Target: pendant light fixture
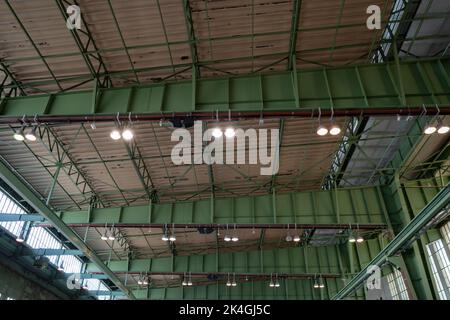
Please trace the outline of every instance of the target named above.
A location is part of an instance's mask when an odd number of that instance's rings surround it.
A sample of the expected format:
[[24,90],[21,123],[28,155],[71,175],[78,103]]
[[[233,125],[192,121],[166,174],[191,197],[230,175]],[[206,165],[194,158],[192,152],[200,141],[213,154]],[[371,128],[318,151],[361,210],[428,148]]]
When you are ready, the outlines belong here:
[[328,133],[328,129],[324,126],[321,123],[321,110],[319,107],[319,115],[318,119],[319,121],[319,125],[316,132],[318,136],[324,136]]
[[229,230],[228,225],[227,223],[226,228],[226,232],[224,237],[224,241],[226,242],[230,242],[232,240],[228,233]]
[[105,224],[105,228],[103,234],[101,236],[101,240],[106,241],[108,240],[107,231],[107,224]]
[[237,286],[235,273],[233,273],[233,280],[231,284],[232,287],[236,287]]
[[234,243],[235,242],[239,241],[239,238],[236,233],[237,232],[236,225],[235,223],[234,225],[234,231],[233,235],[231,239]]
[[176,241],[175,231],[174,224],[172,224],[172,231],[169,237],[169,241],[173,242]]
[[164,225],[162,238],[161,239],[166,242],[169,241],[168,231],[167,229],[167,225]]
[[293,239],[291,235],[290,236],[289,227],[289,223],[287,226],[287,234],[285,238],[286,243],[287,242],[291,242]]
[[15,140],[20,141],[24,141],[25,139],[24,130],[24,126],[22,126],[22,127],[14,132],[13,137]]
[[297,226],[295,223],[295,235],[293,239],[294,242],[300,242],[300,240],[301,240],[297,230]]
[[226,285],[227,287],[231,287],[232,285],[231,281],[230,280],[230,275],[228,272],[227,276],[227,280]]
[[114,225],[110,228],[109,233],[108,240],[113,241],[116,239],[115,234],[115,230]]

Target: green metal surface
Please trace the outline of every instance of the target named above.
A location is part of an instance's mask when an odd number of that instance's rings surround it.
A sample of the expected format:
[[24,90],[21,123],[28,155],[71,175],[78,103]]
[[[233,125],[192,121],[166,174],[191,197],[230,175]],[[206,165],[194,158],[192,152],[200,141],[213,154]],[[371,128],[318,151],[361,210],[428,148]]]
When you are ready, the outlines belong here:
[[386,262],[388,258],[402,249],[415,237],[417,237],[418,232],[434,217],[450,203],[450,185],[447,185],[404,227],[386,247],[377,254],[375,258],[368,262],[366,267],[359,272],[348,284],[333,297],[333,299],[341,299],[345,297],[360,286],[363,282],[370,274],[367,273],[368,267],[372,265],[381,266]]
[[[353,67],[345,67],[320,70],[297,71],[298,85],[292,87],[292,72],[287,72],[276,74],[226,78],[202,79],[196,81],[195,112],[232,111],[296,111],[304,109],[331,108],[331,100],[335,109],[396,108],[402,107],[403,96],[395,90],[395,83],[388,73],[397,67],[391,63],[360,66],[357,70]],[[102,92],[102,98],[98,103],[95,114],[112,114],[129,112],[136,113],[153,113],[192,112],[191,100],[193,89],[193,81],[181,81],[174,83],[165,83],[129,88],[97,89]],[[421,108],[422,104],[434,104],[435,99],[442,106],[441,113],[445,112],[445,106],[450,104],[450,87],[448,83],[450,76],[450,59],[420,61],[427,78],[423,78],[417,68],[417,62],[399,62],[398,69],[403,84],[406,104],[412,108]],[[8,98],[1,112],[1,116],[21,116],[25,114],[50,115],[69,115],[92,114],[92,91],[56,94],[50,103],[47,95]],[[300,108],[296,107],[296,95],[293,90],[297,86]],[[361,89],[360,83],[363,83],[365,90]],[[131,93],[133,97],[128,105]]]
[[[190,202],[183,202],[164,204],[151,204],[151,216],[149,217],[150,209],[148,205],[127,207],[109,208],[93,208],[89,211],[68,211],[60,213],[60,218],[67,224],[87,223],[144,224],[172,223],[181,224],[208,224],[212,223],[221,224],[289,224],[357,224],[386,224],[380,191],[375,187],[365,187],[309,192],[269,195],[253,197],[245,197],[233,199],[214,199],[214,212],[211,211],[211,200],[205,200]],[[339,217],[337,217],[335,210],[339,211]],[[273,196],[276,200],[272,201]]]
[[31,206],[32,206],[49,221],[69,240],[79,249],[92,261],[97,264],[102,271],[107,274],[113,283],[125,293],[129,298],[134,298],[133,294],[127,288],[122,282],[101,260],[90,247],[85,244],[83,240],[56,215],[24,182],[16,176],[13,170],[2,161],[0,161],[0,177],[16,190],[16,192],[20,194],[20,196],[27,200]]
[[[268,274],[272,273],[287,274],[299,273],[300,274],[312,274],[316,273],[333,274],[340,274],[338,259],[338,246],[325,246],[323,247],[307,247],[306,253],[307,257],[304,254],[303,247],[283,248],[279,248],[275,250],[258,250],[242,252],[224,252],[202,255],[180,256],[174,256],[173,268],[173,272],[211,273],[222,272],[226,273],[253,274]],[[170,272],[172,265],[172,256],[148,259],[112,260],[108,265],[113,272],[132,272],[136,273],[145,272],[151,273],[164,272]],[[89,263],[87,267],[87,272],[102,272],[94,263]]]

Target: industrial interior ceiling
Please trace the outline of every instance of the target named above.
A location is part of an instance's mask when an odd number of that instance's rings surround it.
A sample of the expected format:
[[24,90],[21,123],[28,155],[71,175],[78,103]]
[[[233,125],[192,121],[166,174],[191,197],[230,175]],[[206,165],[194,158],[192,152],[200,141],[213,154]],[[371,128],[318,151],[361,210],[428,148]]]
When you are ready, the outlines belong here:
[[[0,2],[0,78],[3,82],[2,98],[68,93],[98,88],[117,88],[200,79],[271,74],[276,72],[353,66],[393,60],[396,50],[401,60],[450,56],[450,3],[444,0],[420,1],[420,3],[388,0],[331,0],[323,1],[217,0],[172,0],[94,1],[14,0]],[[169,119],[133,122],[134,142],[154,193],[142,188],[142,177],[125,141],[111,142],[110,133],[117,124],[113,121],[64,121],[43,123],[37,128],[38,141],[17,143],[12,134],[20,128],[20,123],[0,123],[0,158],[12,168],[40,198],[45,200],[51,190],[47,205],[56,212],[88,210],[94,198],[98,209],[148,205],[152,201],[162,204],[201,200],[245,197],[298,192],[312,192],[330,188],[327,181],[330,176],[338,176],[338,187],[374,186],[388,169],[404,143],[413,136],[409,133],[422,118],[417,115],[338,116],[333,119],[342,130],[339,135],[319,137],[316,133],[318,117],[245,117],[220,121],[221,127],[232,125],[239,128],[280,129],[280,167],[277,175],[259,175],[261,165],[242,164],[210,165],[173,165],[170,156],[174,144],[169,138],[174,129]],[[178,226],[172,230],[177,236],[176,249],[160,241],[168,226],[116,226],[116,231],[124,241],[106,242],[99,239],[108,229],[108,225],[67,224],[103,260],[126,260],[132,250],[134,258],[142,259],[214,253],[218,250],[232,252],[295,247],[298,243],[284,241],[287,230],[263,226],[233,230],[241,241],[227,245],[216,233],[199,233],[197,229]],[[448,137],[434,135],[418,138],[421,145],[400,170],[400,179],[417,179],[422,177],[425,164],[437,158],[443,149],[448,150]],[[317,247],[340,243],[345,234],[344,228],[294,228],[304,243]],[[66,6],[74,3],[81,7],[83,31],[75,33],[66,27]],[[383,28],[374,32],[367,29],[365,10],[370,5],[378,5],[382,10]],[[177,287],[185,274],[151,274],[152,285],[156,288]],[[142,273],[116,273],[128,288],[138,288]],[[368,239],[386,231],[383,226],[372,228],[361,226],[361,233]],[[191,275],[197,284],[215,283],[217,279],[206,279],[201,275]],[[359,138],[349,150],[341,151],[349,137]],[[212,116],[204,129],[216,126],[217,120]],[[386,26],[393,28],[398,37],[393,40]],[[118,289],[110,280],[103,280],[111,289]],[[442,116],[443,123],[450,124],[450,116]],[[49,225],[43,223],[41,227],[57,232]],[[359,133],[351,124],[357,121]],[[443,174],[448,175],[448,164]],[[410,18],[403,19],[399,12]]]

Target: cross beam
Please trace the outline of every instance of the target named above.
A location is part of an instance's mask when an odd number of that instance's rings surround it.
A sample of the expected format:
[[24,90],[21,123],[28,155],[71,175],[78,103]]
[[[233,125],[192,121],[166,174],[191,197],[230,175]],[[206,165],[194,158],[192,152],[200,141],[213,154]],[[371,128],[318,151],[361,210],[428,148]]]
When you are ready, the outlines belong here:
[[340,227],[344,228],[355,224],[371,226],[378,226],[386,224],[384,204],[381,192],[377,187],[363,187],[307,192],[301,192],[275,195],[276,201],[272,204],[273,195],[269,195],[231,199],[214,199],[214,210],[211,211],[211,200],[203,200],[192,202],[184,202],[157,204],[153,203],[148,205],[127,207],[109,208],[92,208],[91,210],[71,211],[62,212],[60,217],[65,224],[72,225],[89,223],[94,224],[113,224],[117,226],[142,226],[172,223],[179,225],[210,225],[236,224],[242,227],[253,227],[258,225],[282,228],[289,224],[293,228],[294,224],[318,227]]
[[[117,89],[97,89],[103,93],[94,113],[91,106],[93,91],[74,92],[57,94],[50,103],[47,95],[6,98],[0,113],[0,122],[17,123],[24,114],[36,114],[40,121],[94,121],[116,121],[117,112],[124,114],[120,117],[125,121],[129,119],[127,112],[133,113],[133,120],[161,120],[161,113],[173,115],[191,113],[198,118],[211,118],[211,112],[218,112],[219,118],[228,118],[230,109],[232,119],[244,116],[260,117],[262,112],[268,115],[281,116],[298,116],[311,117],[313,110],[318,116],[318,107],[322,109],[322,116],[328,116],[333,106],[336,116],[388,114],[397,114],[412,115],[422,113],[422,105],[432,105],[439,104],[442,114],[450,114],[450,58],[441,58],[432,60],[404,61],[397,64],[393,62],[349,67],[330,68],[318,70],[303,70],[296,72],[298,85],[292,86],[292,72],[285,72],[263,75],[241,76],[225,78],[200,79],[195,82],[183,81]],[[403,87],[402,93],[397,90],[396,78],[401,79]],[[193,89],[195,92],[195,111],[193,111],[191,101]],[[133,99],[128,105],[128,99],[133,89]],[[404,107],[404,100],[408,108]]]

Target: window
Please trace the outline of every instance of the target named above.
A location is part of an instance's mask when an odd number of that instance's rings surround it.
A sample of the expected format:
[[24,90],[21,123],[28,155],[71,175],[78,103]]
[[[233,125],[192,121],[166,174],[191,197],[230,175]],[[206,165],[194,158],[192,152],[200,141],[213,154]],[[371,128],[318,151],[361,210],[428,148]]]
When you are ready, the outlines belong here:
[[[26,212],[4,193],[0,190],[0,214],[25,214]],[[13,221],[9,222],[0,222],[0,226],[1,226],[10,232],[15,236],[18,237],[22,231],[24,225],[24,221]]]
[[[37,249],[69,249],[61,241],[48,230],[42,227],[32,226],[29,230],[25,222],[21,221],[1,222],[0,220],[0,228],[3,228],[7,230],[17,238],[21,235],[25,237],[25,243],[32,248]],[[82,262],[79,257],[71,255],[55,255],[53,256],[47,256],[52,264],[58,267],[63,267],[65,273],[80,273],[82,269]],[[27,212],[22,208],[11,198],[0,190],[0,214],[26,214]],[[87,279],[84,284],[85,284],[89,291],[96,291],[109,292],[110,290],[101,280],[95,279]],[[110,299],[110,295],[99,295],[97,299],[106,300]],[[11,300],[11,298],[3,297],[5,299]],[[30,232],[24,232],[27,228]]]
[[387,279],[389,287],[390,292],[392,296],[393,300],[409,300],[409,296],[407,290],[403,277],[402,273],[398,270],[394,268],[393,272],[387,275]]
[[448,251],[448,243],[444,244],[444,240],[440,239],[427,245],[428,255],[432,273],[435,283],[438,295],[441,300],[450,300],[450,265]]

